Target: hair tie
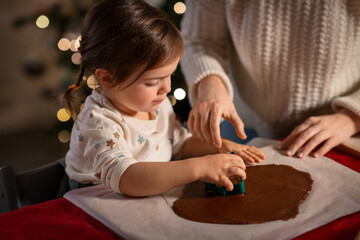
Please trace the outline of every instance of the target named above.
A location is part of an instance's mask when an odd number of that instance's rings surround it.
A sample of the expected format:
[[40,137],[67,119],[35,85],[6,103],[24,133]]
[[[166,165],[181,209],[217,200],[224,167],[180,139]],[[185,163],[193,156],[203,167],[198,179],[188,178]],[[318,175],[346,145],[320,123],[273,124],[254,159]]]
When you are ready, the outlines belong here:
[[72,92],[78,90],[80,88],[80,84],[79,87],[77,84],[73,84],[73,85],[69,87],[69,90]]

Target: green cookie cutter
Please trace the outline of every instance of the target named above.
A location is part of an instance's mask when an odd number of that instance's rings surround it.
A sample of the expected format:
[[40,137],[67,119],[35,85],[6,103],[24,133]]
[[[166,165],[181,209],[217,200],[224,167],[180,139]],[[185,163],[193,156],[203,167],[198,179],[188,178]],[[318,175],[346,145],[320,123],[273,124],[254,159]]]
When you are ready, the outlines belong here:
[[[207,191],[216,193],[217,195],[224,196],[231,195],[244,194],[245,192],[244,182],[242,178],[241,179],[240,177],[241,181],[240,183],[233,183],[234,187],[232,191],[227,191],[225,187],[223,186],[217,186],[216,184],[210,183],[205,183],[205,190]],[[230,152],[231,154],[235,154],[234,152]]]

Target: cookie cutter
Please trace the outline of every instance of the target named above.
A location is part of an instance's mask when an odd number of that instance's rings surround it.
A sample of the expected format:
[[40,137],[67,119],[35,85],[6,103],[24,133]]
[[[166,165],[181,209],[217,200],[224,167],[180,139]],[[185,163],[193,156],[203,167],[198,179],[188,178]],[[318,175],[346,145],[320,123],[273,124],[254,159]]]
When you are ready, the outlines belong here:
[[[216,184],[210,183],[205,182],[205,190],[207,191],[216,193],[217,195],[224,196],[231,195],[244,194],[245,192],[244,182],[242,178],[238,176],[232,176],[228,178],[232,181],[234,187],[232,191],[227,191],[225,187],[223,186],[217,186]],[[231,154],[235,154],[234,152],[230,152]]]

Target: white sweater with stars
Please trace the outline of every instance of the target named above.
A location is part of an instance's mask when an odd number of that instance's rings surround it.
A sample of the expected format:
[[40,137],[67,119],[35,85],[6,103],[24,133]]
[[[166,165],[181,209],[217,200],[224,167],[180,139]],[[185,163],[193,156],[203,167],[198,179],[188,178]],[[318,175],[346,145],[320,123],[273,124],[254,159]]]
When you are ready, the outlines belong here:
[[74,124],[71,135],[70,148],[66,156],[66,171],[69,177],[81,183],[102,183],[119,193],[119,184],[121,176],[130,165],[139,161],[158,162],[163,162],[170,161],[173,156],[179,152],[186,139],[192,135],[175,119],[175,114],[168,99],[165,100],[155,112],[156,116],[156,120],[143,120],[131,117],[120,112],[102,95],[93,89],[92,95],[88,96],[83,107]]
[[330,114],[342,108],[346,108],[360,116],[360,1],[356,0],[293,1],[269,0],[203,0],[199,1],[189,0],[182,23],[181,30],[185,45],[185,52],[180,64],[190,89],[190,102],[193,104],[196,97],[194,85],[207,75],[215,74],[221,77],[234,101],[236,108],[246,127],[254,128],[260,136],[275,138],[285,136],[297,125],[312,115]]

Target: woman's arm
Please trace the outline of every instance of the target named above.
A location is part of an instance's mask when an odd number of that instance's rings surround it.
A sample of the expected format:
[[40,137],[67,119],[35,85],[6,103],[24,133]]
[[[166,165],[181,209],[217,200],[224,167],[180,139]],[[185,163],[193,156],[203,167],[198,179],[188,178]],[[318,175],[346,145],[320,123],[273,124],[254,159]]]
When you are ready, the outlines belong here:
[[237,135],[242,139],[246,138],[243,128],[243,124],[237,113],[232,101],[233,89],[229,78],[226,73],[228,68],[226,62],[228,53],[227,48],[230,43],[230,35],[228,29],[225,12],[226,5],[225,1],[214,1],[186,1],[187,9],[182,22],[182,34],[184,41],[185,49],[184,54],[181,60],[181,66],[187,82],[189,86],[189,99],[193,107],[189,117],[188,126],[191,133],[206,142],[220,148],[222,144],[222,140],[220,134],[220,122],[222,117],[228,120],[234,125]]

